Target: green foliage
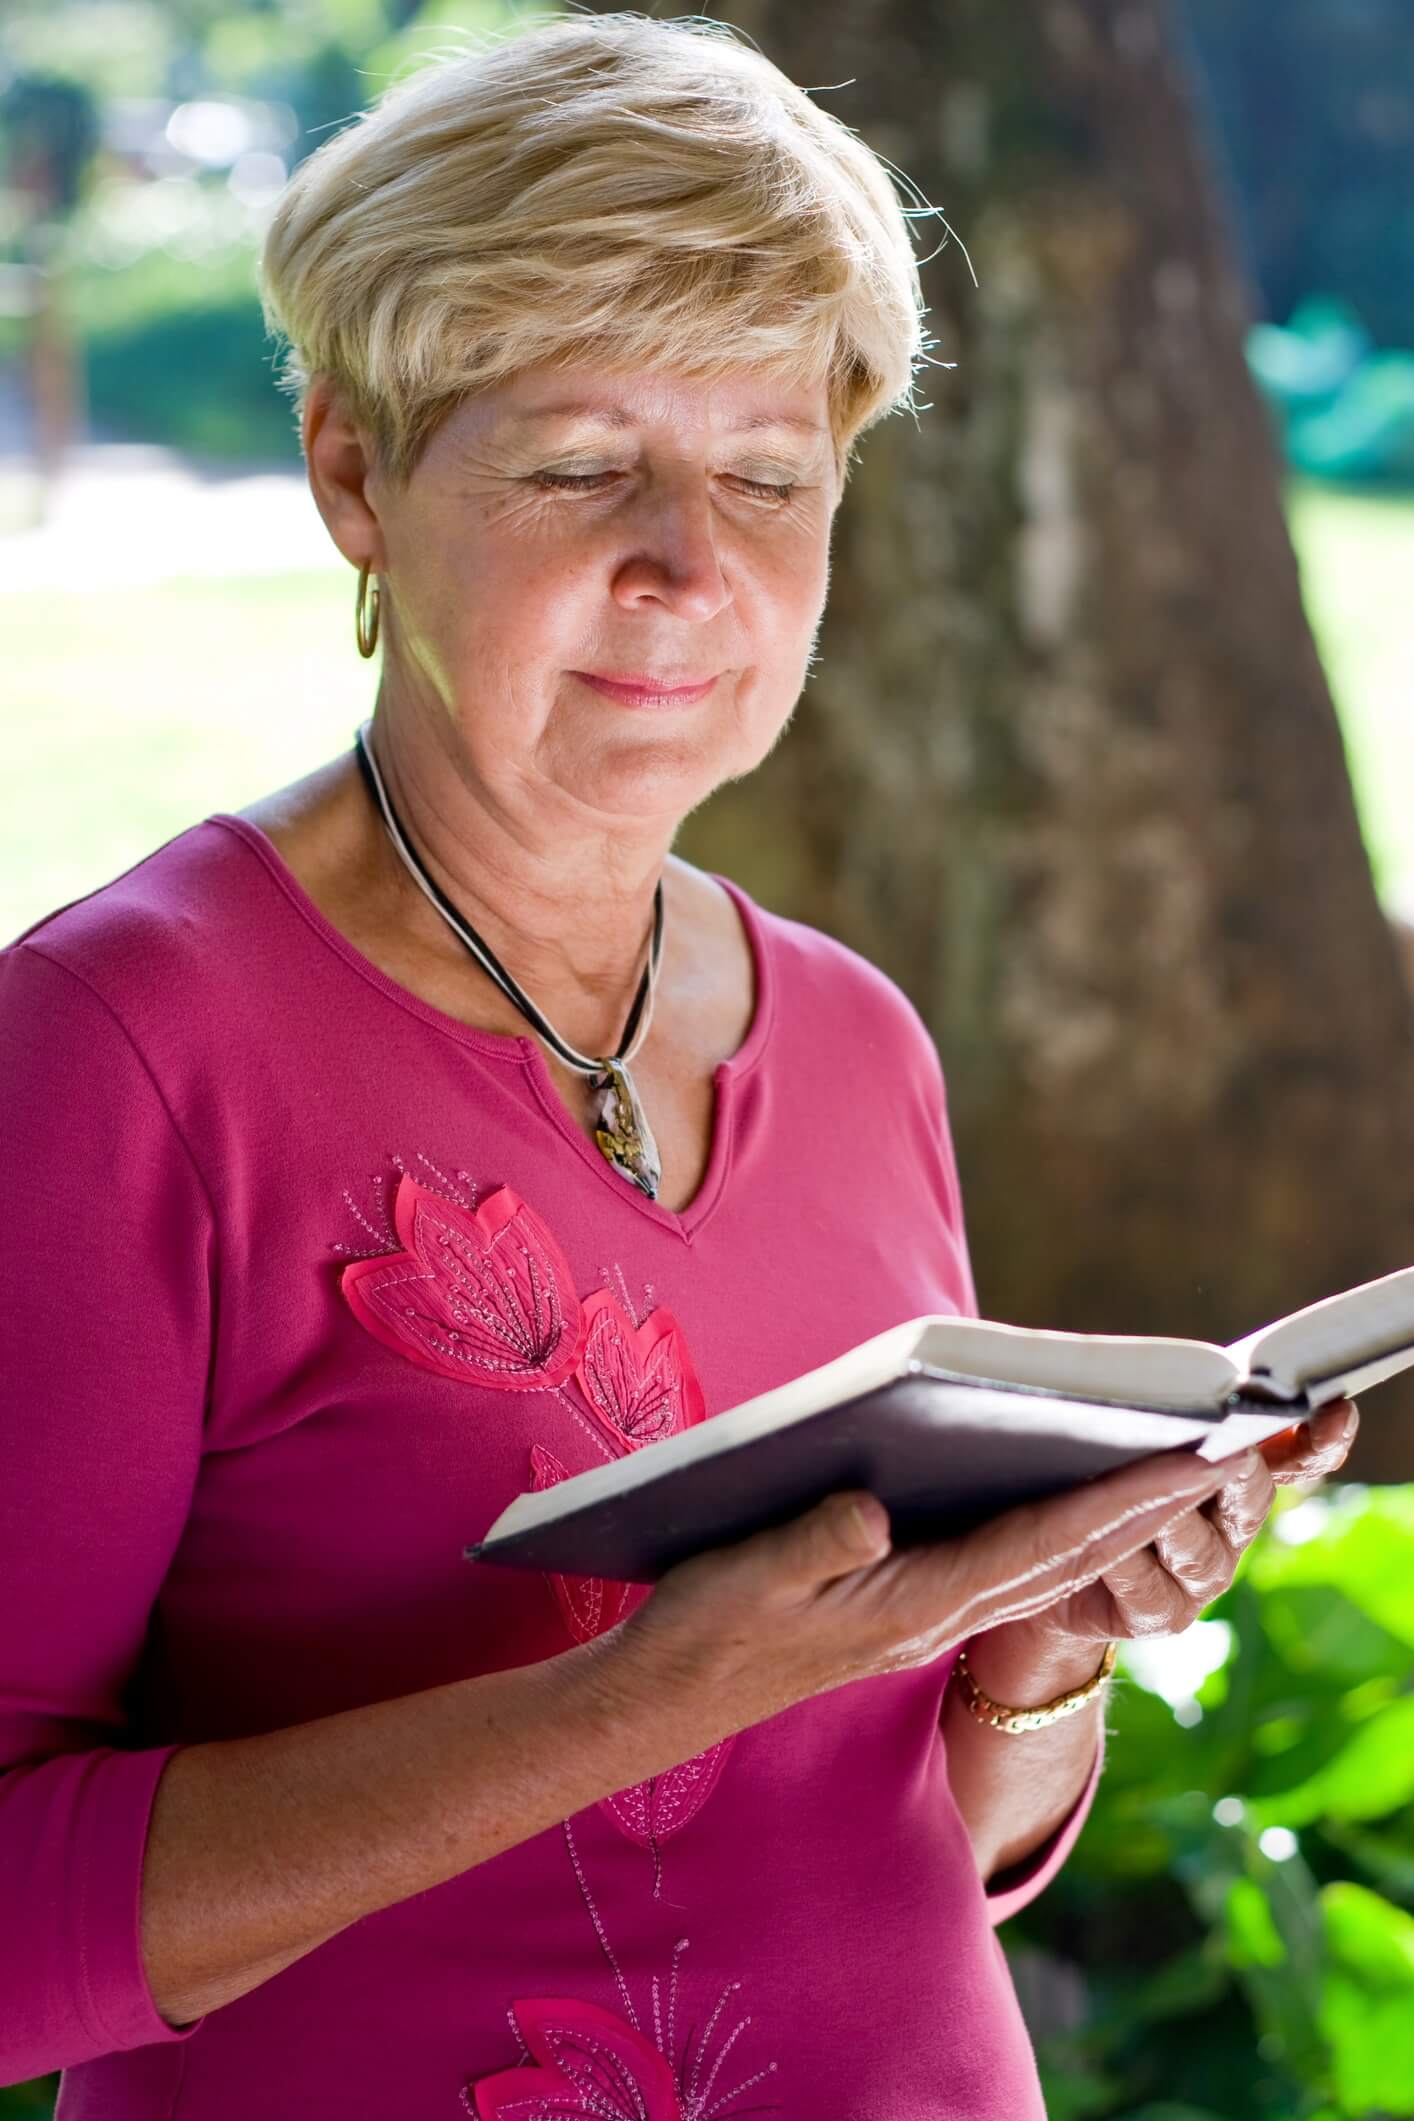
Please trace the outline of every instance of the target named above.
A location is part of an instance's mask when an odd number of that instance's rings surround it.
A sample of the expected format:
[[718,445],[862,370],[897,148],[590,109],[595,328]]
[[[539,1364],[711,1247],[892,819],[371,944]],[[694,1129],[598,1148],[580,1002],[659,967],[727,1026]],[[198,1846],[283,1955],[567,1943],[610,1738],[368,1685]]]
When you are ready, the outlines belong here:
[[276,390],[261,313],[252,296],[202,301],[201,305],[158,311],[127,326],[94,335],[85,344],[85,364],[90,411],[97,426],[112,433],[133,434],[207,457],[300,464],[292,404]]
[[182,254],[156,243],[117,270],[77,256],[67,301],[82,349],[90,414],[97,430],[232,460],[300,464],[292,407],[275,387],[273,342],[267,339],[257,291],[255,249],[245,240],[221,240],[219,228],[205,230],[199,220],[190,232],[193,245],[207,238],[200,255]]
[[50,2121],[57,2096],[59,2080],[57,2074],[28,2084],[10,2088],[0,2088],[0,2121]]
[[57,6],[50,0],[14,0],[3,10],[3,40],[0,56],[13,69],[41,71],[78,82],[99,98],[160,94],[168,71],[184,40],[176,9],[147,0],[68,0]]
[[[275,346],[266,339],[256,288],[255,257],[262,227],[257,213],[242,218],[223,169],[163,173],[162,182],[137,181],[100,156],[62,251],[62,302],[81,346],[89,411],[96,433],[169,445],[226,462],[299,462],[293,411],[274,383]],[[23,68],[44,69],[51,96],[85,86],[107,106],[117,97],[164,99],[244,96],[289,112],[293,139],[283,150],[292,161],[305,156],[398,78],[437,53],[513,27],[515,17],[503,0],[310,0],[295,10],[203,0],[66,0],[57,6],[22,0],[0,16],[0,85]],[[0,311],[0,359],[23,359],[27,337],[21,316]],[[0,183],[0,260],[24,219]],[[0,110],[0,156],[23,114]],[[553,15],[556,0],[543,0],[533,12]]]
[[[1001,1933],[1024,1997],[1030,1955],[1065,1960],[1084,1983],[1085,2009],[1076,2028],[1032,2024],[1052,2121],[1381,2121],[1414,2113],[1414,1490],[1352,1487],[1304,1500],[1280,1494],[1272,1519],[1207,1617],[1231,1623],[1230,1656],[1198,1689],[1199,1720],[1184,1726],[1165,1701],[1126,1678],[1113,1694],[1106,1770],[1091,1817],[1062,1875]],[[1282,1536],[1280,1522],[1298,1507],[1307,1513]]]
[[1330,2045],[1335,2079],[1345,2110],[1358,2113],[1377,2110],[1391,2115],[1414,2113],[1414,1918],[1358,1884],[1333,1883],[1322,1892],[1330,1966],[1321,1996],[1320,2029]]

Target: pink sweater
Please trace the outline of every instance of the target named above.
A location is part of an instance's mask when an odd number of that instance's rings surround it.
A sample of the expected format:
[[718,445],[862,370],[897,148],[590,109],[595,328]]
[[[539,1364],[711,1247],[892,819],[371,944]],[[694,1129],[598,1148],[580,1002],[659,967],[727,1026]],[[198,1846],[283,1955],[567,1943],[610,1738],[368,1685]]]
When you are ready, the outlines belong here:
[[792,2121],[1044,2121],[1035,2062],[995,1926],[1043,1890],[1081,1831],[1104,1754],[1064,1827],[988,1896],[950,1789],[938,1719],[954,1656],[807,1700],[646,1785],[616,1794],[437,1888],[357,1922],[289,1968],[179,2033],[156,2012],[139,1949],[140,1868],[155,1785],[178,1746],[263,1731],[554,1655],[621,1616],[620,1589],[462,1559],[512,1497],[722,1410],[911,1315],[976,1312],[939,1059],[917,1012],[893,982],[841,944],[732,892],[757,962],[757,1011],[741,1051],[718,1067],[711,1163],[691,1205],[673,1214],[614,1174],[559,1100],[536,1040],[474,1031],[393,983],[328,924],[257,827],[223,813],[200,823],[0,952],[0,1088],[11,1180],[0,1245],[0,2083],[63,2069],[60,2121],[395,2121],[724,2120],[768,2112]]

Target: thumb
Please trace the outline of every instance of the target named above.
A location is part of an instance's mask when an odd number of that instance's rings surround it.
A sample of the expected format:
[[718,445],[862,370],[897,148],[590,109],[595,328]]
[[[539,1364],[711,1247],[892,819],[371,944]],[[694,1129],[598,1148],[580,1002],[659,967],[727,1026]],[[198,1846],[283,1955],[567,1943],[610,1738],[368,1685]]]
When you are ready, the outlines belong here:
[[758,1536],[770,1549],[770,1564],[773,1576],[783,1575],[801,1585],[822,1583],[852,1572],[882,1558],[890,1550],[890,1526],[887,1508],[867,1490],[842,1492],[828,1496],[804,1514],[784,1526]]

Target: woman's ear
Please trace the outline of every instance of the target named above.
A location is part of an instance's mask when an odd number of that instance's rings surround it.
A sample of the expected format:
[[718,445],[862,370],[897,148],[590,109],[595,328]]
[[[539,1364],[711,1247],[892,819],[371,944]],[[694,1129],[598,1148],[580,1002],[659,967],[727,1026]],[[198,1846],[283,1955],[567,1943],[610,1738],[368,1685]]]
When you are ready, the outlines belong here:
[[335,380],[321,371],[310,378],[301,417],[301,435],[308,478],[313,498],[336,546],[352,566],[361,567],[367,562],[375,574],[384,571],[386,556],[380,523],[372,490],[375,469],[371,441],[349,414]]

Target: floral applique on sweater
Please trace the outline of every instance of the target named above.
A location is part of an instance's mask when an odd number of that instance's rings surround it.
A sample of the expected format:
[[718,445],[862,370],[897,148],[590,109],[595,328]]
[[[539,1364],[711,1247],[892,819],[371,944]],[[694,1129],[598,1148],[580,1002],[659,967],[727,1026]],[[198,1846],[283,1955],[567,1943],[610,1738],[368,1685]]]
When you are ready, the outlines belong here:
[[[564,1252],[546,1223],[510,1186],[501,1185],[477,1201],[475,1189],[452,1198],[430,1189],[394,1158],[399,1171],[393,1210],[395,1248],[350,1262],[341,1272],[340,1287],[355,1316],[376,1339],[426,1370],[464,1382],[521,1392],[578,1390],[575,1411],[584,1411],[608,1456],[623,1455],[681,1432],[706,1418],[705,1398],[680,1325],[661,1304],[638,1322],[608,1287],[579,1299]],[[655,1899],[661,1891],[661,1846],[695,1818],[716,1785],[734,1740],[730,1735],[687,1761],[599,1801],[620,1831],[653,1855]],[[571,1639],[582,1643],[620,1623],[650,1595],[653,1586],[545,1571]],[[530,1486],[538,1492],[568,1477],[570,1471],[549,1447],[536,1441],[530,1448]]]
[[585,1323],[564,1253],[542,1219],[507,1185],[496,1189],[471,1211],[436,1194],[403,1171],[394,1200],[394,1223],[402,1249],[392,1254],[351,1263],[342,1270],[341,1288],[356,1317],[378,1340],[427,1370],[478,1385],[517,1390],[541,1390],[558,1385],[576,1369]]

